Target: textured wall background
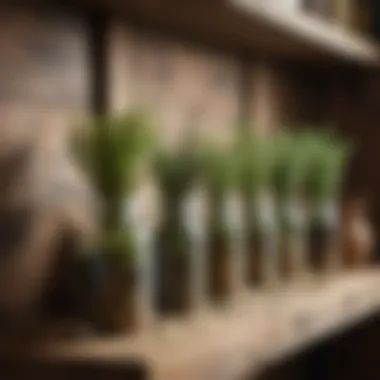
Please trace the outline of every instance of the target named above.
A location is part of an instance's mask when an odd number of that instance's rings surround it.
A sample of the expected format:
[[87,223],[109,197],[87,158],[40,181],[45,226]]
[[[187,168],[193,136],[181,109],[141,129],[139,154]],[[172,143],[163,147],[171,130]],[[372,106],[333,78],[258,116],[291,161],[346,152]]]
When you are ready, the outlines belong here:
[[[47,10],[7,9],[2,7],[0,11],[0,155],[2,162],[15,151],[20,151],[27,156],[18,166],[6,166],[0,174],[1,187],[8,189],[0,198],[0,219],[5,226],[14,211],[8,211],[11,206],[19,213],[27,215],[33,210],[30,223],[24,226],[14,225],[14,232],[18,237],[5,258],[4,246],[0,247],[3,257],[0,269],[0,306],[11,305],[23,307],[33,302],[40,294],[51,274],[51,269],[55,264],[55,257],[52,251],[56,246],[59,229],[67,215],[63,210],[62,204],[67,206],[72,217],[73,211],[86,216],[83,205],[87,203],[88,197],[82,178],[68,159],[64,149],[64,141],[69,127],[88,113],[90,101],[90,57],[86,22],[80,16],[61,10]],[[12,183],[7,183],[7,171],[13,171]],[[39,212],[34,212],[36,205]]]
[[62,11],[49,11],[9,10],[2,8],[0,12],[0,49],[1,53],[0,66],[0,105],[1,123],[0,134],[10,136],[16,140],[28,137],[33,134],[42,124],[54,126],[69,123],[70,119],[74,119],[88,110],[90,97],[89,90],[89,48],[86,27],[81,18]]
[[109,35],[109,107],[111,111],[122,112],[131,107],[140,107],[150,112],[156,121],[160,136],[167,142],[178,141],[189,125],[199,129],[203,135],[211,135],[215,138],[221,138],[229,134],[238,122],[240,109],[240,92],[241,74],[239,62],[232,57],[223,54],[201,49],[185,42],[165,38],[152,33],[138,32],[128,28],[122,24],[116,22],[112,25]]

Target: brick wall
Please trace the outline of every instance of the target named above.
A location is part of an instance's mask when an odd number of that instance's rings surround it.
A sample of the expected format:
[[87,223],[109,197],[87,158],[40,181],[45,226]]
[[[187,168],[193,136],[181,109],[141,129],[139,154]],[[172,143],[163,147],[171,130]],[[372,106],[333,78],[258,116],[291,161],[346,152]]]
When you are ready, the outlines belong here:
[[162,37],[156,34],[132,30],[115,21],[109,32],[109,110],[120,113],[131,107],[140,107],[150,113],[156,122],[160,137],[171,143],[179,140],[189,125],[199,129],[200,133],[217,138],[223,138],[229,135],[232,129],[236,126],[240,116],[240,99],[241,69],[239,61],[226,54],[213,52],[178,40]]
[[34,134],[41,124],[48,125],[65,124],[88,110],[89,102],[89,60],[87,35],[81,19],[63,11],[32,11],[24,9],[2,9],[0,11],[0,49],[2,57],[0,61],[0,110],[2,117],[0,133],[10,135],[17,140]]

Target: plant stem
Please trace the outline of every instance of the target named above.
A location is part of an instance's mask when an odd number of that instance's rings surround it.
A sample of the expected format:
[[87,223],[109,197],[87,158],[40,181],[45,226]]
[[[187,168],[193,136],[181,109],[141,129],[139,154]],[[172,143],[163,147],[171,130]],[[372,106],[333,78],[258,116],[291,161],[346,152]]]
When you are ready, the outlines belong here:
[[116,230],[120,229],[123,224],[123,202],[119,199],[115,199],[111,200],[106,201],[106,208],[103,223],[103,228],[106,230]]

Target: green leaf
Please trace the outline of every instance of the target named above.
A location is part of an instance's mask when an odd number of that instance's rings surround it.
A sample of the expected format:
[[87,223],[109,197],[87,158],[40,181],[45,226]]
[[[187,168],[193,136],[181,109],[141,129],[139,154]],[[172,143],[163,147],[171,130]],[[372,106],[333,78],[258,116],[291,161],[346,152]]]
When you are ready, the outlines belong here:
[[212,142],[207,142],[204,147],[202,158],[204,174],[207,184],[207,186],[211,194],[217,195],[225,193],[231,189],[236,188],[239,184],[242,166],[242,160],[235,146],[224,147]]
[[[127,239],[127,235],[132,232],[125,227],[122,214],[123,210],[123,200],[128,196],[135,186],[142,163],[149,160],[154,145],[154,136],[151,129],[150,124],[145,116],[136,112],[131,112],[121,117],[104,117],[93,120],[89,125],[78,130],[73,136],[71,147],[74,155],[88,177],[104,206],[103,228],[105,234],[116,234],[119,238],[106,236],[104,238],[111,241],[118,240],[120,246],[123,239]],[[130,250],[125,251],[126,256]]]
[[270,180],[274,165],[274,148],[273,139],[249,132],[244,132],[238,136],[236,147],[236,154],[240,155],[241,162],[240,181],[243,193],[250,198],[254,194],[260,192],[260,190],[266,189],[270,184]]
[[351,153],[351,148],[346,142],[342,141],[330,134],[322,132],[318,133],[309,134],[307,144],[310,156],[312,157],[310,169],[308,173],[307,188],[308,194],[316,201],[322,201],[328,199],[332,199],[338,196],[341,190],[346,172],[348,160]]
[[135,183],[136,175],[136,171],[141,160],[146,159],[150,150],[153,146],[154,140],[149,124],[144,116],[136,113],[130,113],[125,116],[119,117],[100,118],[92,122],[89,126],[78,131],[73,138],[72,150],[79,162],[86,171],[99,195],[106,201],[123,197],[131,190]]
[[159,150],[154,157],[154,163],[153,167],[156,180],[165,198],[179,201],[187,192],[190,188],[201,176],[200,159],[198,149],[194,146],[189,146],[186,148],[175,150]]

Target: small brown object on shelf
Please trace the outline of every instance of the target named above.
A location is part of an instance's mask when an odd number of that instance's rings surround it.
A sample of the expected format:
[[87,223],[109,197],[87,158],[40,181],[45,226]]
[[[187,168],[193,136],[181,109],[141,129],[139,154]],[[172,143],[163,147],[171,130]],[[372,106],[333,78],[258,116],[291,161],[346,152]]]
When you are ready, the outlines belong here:
[[159,256],[160,265],[159,276],[159,288],[157,304],[160,313],[165,315],[184,314],[189,313],[193,307],[192,302],[191,265],[190,261],[191,259],[189,252],[165,252]]
[[367,213],[368,207],[366,201],[362,199],[355,199],[347,202],[343,211],[342,236],[342,240],[344,260],[345,265],[349,267],[359,267],[365,265],[370,261],[374,245],[374,236],[372,228],[368,219]]
[[234,262],[233,264],[234,257],[229,241],[218,235],[210,239],[210,248],[209,253],[210,257],[209,270],[210,268],[209,279],[209,289],[211,298],[217,301],[225,301],[231,299],[235,293],[236,289],[236,280],[233,272]]
[[263,282],[265,277],[262,268],[264,249],[263,235],[256,231],[254,231],[249,234],[247,248],[247,281],[250,286],[256,286]]
[[281,247],[281,274],[284,278],[289,279],[295,279],[301,275],[306,269],[305,257],[306,255],[306,245],[303,240],[301,236],[292,234],[288,234],[283,237]]
[[336,231],[330,228],[322,222],[317,221],[311,224],[310,231],[309,239],[310,259],[310,265],[312,270],[318,272],[322,272],[329,269],[329,264],[333,261],[331,257],[336,250],[337,240]]
[[121,263],[117,261],[108,263],[108,275],[101,291],[100,296],[93,309],[94,317],[97,326],[106,333],[115,334],[125,334],[141,332],[150,328],[154,321],[154,317],[150,285],[150,265],[147,261],[139,260],[133,261],[129,263]]
[[103,328],[110,332],[120,333],[133,331],[137,324],[138,319],[137,296],[137,284],[135,271],[120,268],[119,270],[113,270],[109,277],[103,295],[99,304],[101,311],[99,314],[98,320]]

